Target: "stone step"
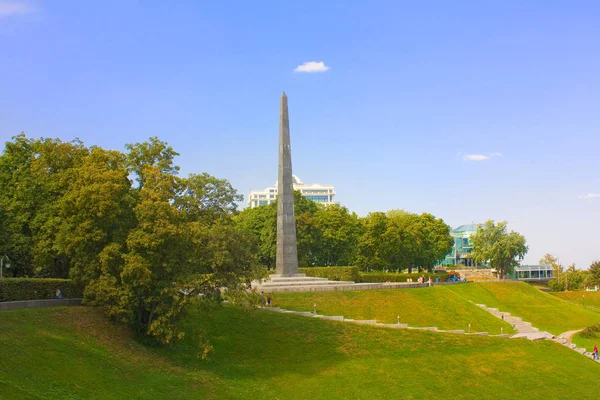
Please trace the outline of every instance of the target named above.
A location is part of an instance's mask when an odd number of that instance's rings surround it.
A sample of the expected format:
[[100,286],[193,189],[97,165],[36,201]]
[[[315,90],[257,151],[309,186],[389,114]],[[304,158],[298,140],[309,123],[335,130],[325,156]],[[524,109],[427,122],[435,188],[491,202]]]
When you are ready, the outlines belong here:
[[377,323],[378,326],[380,326],[388,328],[400,329],[404,329],[408,328],[408,324],[391,324]]
[[344,321],[344,317],[342,316],[331,316],[319,315],[317,314],[312,316],[315,318],[318,318],[326,320],[333,320],[340,321]]
[[358,324],[374,325],[377,324],[377,321],[375,320],[347,320]]
[[305,281],[309,282],[316,281],[327,281],[327,278],[313,277],[273,277],[269,279],[265,282],[277,282],[300,281],[304,282]]
[[323,280],[311,281],[294,281],[290,280],[286,281],[278,281],[276,282],[268,281],[260,285],[258,289],[264,288],[281,287],[304,286],[330,285],[348,284],[352,284],[354,282],[344,281],[331,281],[324,279]]

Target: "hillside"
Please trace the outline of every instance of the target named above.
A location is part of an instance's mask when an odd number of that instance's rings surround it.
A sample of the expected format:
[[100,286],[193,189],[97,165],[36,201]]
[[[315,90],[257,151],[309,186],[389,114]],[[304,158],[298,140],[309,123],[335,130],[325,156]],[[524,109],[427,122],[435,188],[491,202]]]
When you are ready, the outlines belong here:
[[[438,398],[471,399],[494,398],[532,399],[559,398],[596,399],[597,394],[590,384],[598,375],[598,365],[568,349],[550,342],[538,342],[388,329],[312,319],[257,310],[249,312],[229,305],[220,310],[208,312],[193,311],[185,321],[186,339],[172,348],[151,348],[137,342],[126,330],[110,325],[97,310],[82,307],[22,310],[1,312],[0,399],[150,399],[165,398],[188,399],[256,399],[417,398],[421,399]],[[199,360],[196,355],[197,346],[192,334],[202,330],[215,348],[210,361]],[[532,378],[532,371],[543,379]]]
[[504,334],[513,332],[512,326],[495,317],[459,296],[445,286],[435,286],[430,288],[381,290],[320,292],[278,293],[273,295],[273,305],[286,309],[298,311],[312,311],[315,303],[319,314],[330,315],[340,315],[346,318],[361,319],[375,319],[379,322],[386,323],[396,323],[399,315],[401,321],[415,327],[435,326],[441,329],[462,329],[467,331],[470,323],[473,331],[488,332],[492,334],[499,334],[502,326]]
[[510,313],[532,323],[536,327],[557,335],[567,331],[584,328],[600,321],[600,313],[585,308],[539,290],[523,282],[497,282],[495,283],[476,283],[447,287],[452,291],[466,300],[485,304],[489,307],[493,307]]

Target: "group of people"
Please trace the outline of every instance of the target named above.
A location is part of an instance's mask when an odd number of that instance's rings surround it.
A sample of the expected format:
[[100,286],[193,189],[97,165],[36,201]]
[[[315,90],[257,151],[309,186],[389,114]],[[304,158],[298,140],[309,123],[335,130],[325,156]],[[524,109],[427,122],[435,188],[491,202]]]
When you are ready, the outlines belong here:
[[[425,276],[421,276],[417,279],[417,283],[421,284],[425,283],[429,283],[431,285],[432,282],[433,284],[433,280],[431,276],[427,279]],[[412,278],[408,278],[407,281],[409,283],[413,283],[413,279]],[[439,282],[439,278],[437,277],[436,276],[435,282]]]

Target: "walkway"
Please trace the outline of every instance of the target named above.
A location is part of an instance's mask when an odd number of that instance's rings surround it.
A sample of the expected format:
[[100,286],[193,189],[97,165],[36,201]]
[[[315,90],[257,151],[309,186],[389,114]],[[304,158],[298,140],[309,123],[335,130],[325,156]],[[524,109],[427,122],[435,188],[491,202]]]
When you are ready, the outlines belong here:
[[297,315],[307,317],[351,323],[398,329],[407,329],[429,331],[456,334],[483,336],[490,336],[507,338],[511,335],[506,334],[494,335],[488,335],[488,332],[475,332],[467,333],[463,330],[442,330],[435,327],[411,327],[404,323],[388,324],[380,323],[375,320],[357,320],[345,318],[342,316],[329,316],[316,314],[312,312],[306,312],[287,310],[276,307],[263,307],[264,310],[281,313]]
[[513,316],[507,312],[502,312],[495,308],[491,308],[487,307],[483,304],[476,304],[480,307],[497,317],[512,325],[517,332],[510,337],[513,338],[525,338],[531,340],[551,339],[555,336],[545,331],[541,331],[537,328],[533,327],[531,323],[523,321],[522,318]]

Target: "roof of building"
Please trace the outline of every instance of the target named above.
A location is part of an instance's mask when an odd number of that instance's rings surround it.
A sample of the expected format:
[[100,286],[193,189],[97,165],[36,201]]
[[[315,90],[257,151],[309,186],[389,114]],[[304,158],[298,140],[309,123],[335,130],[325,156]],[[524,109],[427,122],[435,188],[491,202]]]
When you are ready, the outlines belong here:
[[542,271],[553,270],[553,266],[551,265],[547,265],[543,264],[541,265],[522,265],[515,267],[515,271]]
[[471,223],[473,224],[465,224],[458,227],[452,230],[452,232],[456,233],[461,232],[476,232],[479,224]]

